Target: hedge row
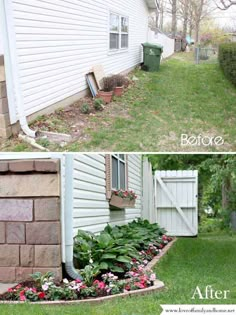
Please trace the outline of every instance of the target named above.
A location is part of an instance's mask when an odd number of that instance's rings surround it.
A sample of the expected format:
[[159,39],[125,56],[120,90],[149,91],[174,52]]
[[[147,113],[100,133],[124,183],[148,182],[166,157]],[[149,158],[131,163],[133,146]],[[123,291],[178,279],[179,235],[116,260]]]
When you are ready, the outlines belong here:
[[219,48],[219,62],[222,69],[226,77],[236,86],[236,42],[232,43],[221,44]]

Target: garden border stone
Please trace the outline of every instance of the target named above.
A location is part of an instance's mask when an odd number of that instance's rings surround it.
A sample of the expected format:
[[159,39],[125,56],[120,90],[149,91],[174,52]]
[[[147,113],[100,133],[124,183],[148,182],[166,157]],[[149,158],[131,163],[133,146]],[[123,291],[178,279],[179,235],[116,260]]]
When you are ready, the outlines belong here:
[[162,258],[170,249],[174,244],[177,240],[177,238],[173,238],[173,240],[166,246],[164,248],[159,255],[158,255],[150,262],[149,263],[145,268],[146,269],[153,269],[156,265]]
[[[35,305],[52,306],[71,305],[88,303],[89,304],[98,304],[115,299],[120,298],[124,298],[131,297],[139,295],[144,295],[158,291],[165,290],[165,283],[159,280],[154,281],[154,286],[143,289],[132,291],[127,292],[108,296],[81,300],[67,301],[54,301],[32,302],[28,302],[28,304]],[[156,266],[156,265],[162,258],[170,249],[174,244],[177,240],[177,238],[174,238],[162,251],[162,252],[153,259],[145,268],[146,269],[151,269]],[[0,305],[10,305],[25,304],[25,302],[15,301],[0,301]]]

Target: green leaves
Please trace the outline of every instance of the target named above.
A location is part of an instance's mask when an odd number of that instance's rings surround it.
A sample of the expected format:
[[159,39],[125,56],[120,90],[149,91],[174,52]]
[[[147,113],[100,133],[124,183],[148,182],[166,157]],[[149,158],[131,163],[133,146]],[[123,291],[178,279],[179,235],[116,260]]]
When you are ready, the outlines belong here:
[[125,270],[120,267],[116,266],[112,267],[111,266],[111,271],[117,273],[115,272],[119,273],[123,273],[124,271]]
[[97,239],[97,243],[100,248],[105,248],[114,243],[112,237],[110,236],[111,235],[105,232],[104,232],[98,236]]
[[126,263],[130,263],[131,262],[131,258],[126,256],[120,256],[115,259],[119,262]]
[[99,266],[100,269],[103,270],[108,270],[109,269],[109,265],[105,262],[101,262]]
[[116,273],[123,273],[130,270],[132,258],[140,259],[139,250],[149,246],[150,243],[154,243],[159,237],[165,233],[157,224],[151,224],[146,220],[139,219],[132,222],[127,225],[112,227],[109,224],[100,235],[96,235],[79,230],[74,243],[74,259],[78,269],[84,268],[82,273],[87,280],[87,282],[91,282],[95,274],[96,274],[106,271],[110,271]]
[[109,254],[104,254],[101,258],[102,260],[109,259],[116,259],[116,255],[115,254],[111,254],[107,253]]

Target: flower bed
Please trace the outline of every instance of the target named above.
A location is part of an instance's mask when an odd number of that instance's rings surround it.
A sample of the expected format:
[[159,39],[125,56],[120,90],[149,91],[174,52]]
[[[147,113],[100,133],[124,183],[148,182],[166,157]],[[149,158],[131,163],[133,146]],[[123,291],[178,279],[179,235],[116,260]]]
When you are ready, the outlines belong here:
[[[142,235],[142,246],[138,245],[136,249],[138,254],[137,256],[134,250],[130,256],[136,255],[132,258],[118,256],[119,259],[113,257],[114,262],[109,254],[108,255],[103,247],[103,259],[107,259],[107,263],[103,261],[92,261],[95,257],[90,250],[88,256],[89,262],[87,265],[85,257],[82,255],[85,266],[81,272],[83,276],[83,281],[79,280],[69,281],[67,278],[60,282],[55,281],[53,274],[49,272],[45,275],[38,273],[32,274],[32,281],[21,283],[4,294],[0,296],[0,301],[21,302],[25,302],[66,301],[78,301],[103,298],[102,299],[122,294],[127,295],[137,291],[148,291],[164,287],[163,283],[156,281],[156,275],[149,267],[150,263],[155,257],[160,256],[166,251],[164,248],[169,249],[173,239],[165,235],[156,235],[156,240],[154,240],[151,230],[156,233],[158,231],[162,234],[163,230],[156,225],[152,225],[146,221],[139,220],[131,223],[124,228],[127,233],[132,228],[137,232],[137,228]],[[105,232],[112,235],[119,230],[119,237],[124,227],[115,228],[107,227]],[[83,236],[84,240],[88,235],[85,233]],[[76,243],[75,241],[75,253],[77,252]],[[142,232],[147,232],[147,230],[150,232],[146,235]],[[99,237],[105,237],[102,232]],[[149,237],[151,237],[153,243],[150,243]],[[111,250],[111,240],[109,239]],[[79,244],[84,244],[81,240]],[[115,270],[113,273],[111,269]]]

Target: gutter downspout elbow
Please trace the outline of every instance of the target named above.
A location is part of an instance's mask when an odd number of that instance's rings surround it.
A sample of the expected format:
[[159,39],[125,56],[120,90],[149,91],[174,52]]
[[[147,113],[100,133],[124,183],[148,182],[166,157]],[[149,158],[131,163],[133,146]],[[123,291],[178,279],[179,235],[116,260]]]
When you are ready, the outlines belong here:
[[67,273],[72,279],[77,280],[83,280],[82,276],[79,273],[75,268],[74,266],[73,259],[73,244],[74,246],[73,237],[73,167],[74,155],[70,154],[65,156],[65,167],[66,171],[65,178],[65,214],[64,219],[65,225],[64,223],[65,233],[65,269]]
[[33,130],[29,128],[29,126],[25,115],[24,115],[20,117],[19,120],[21,128],[25,135],[29,136],[31,138],[36,138],[36,131]]

